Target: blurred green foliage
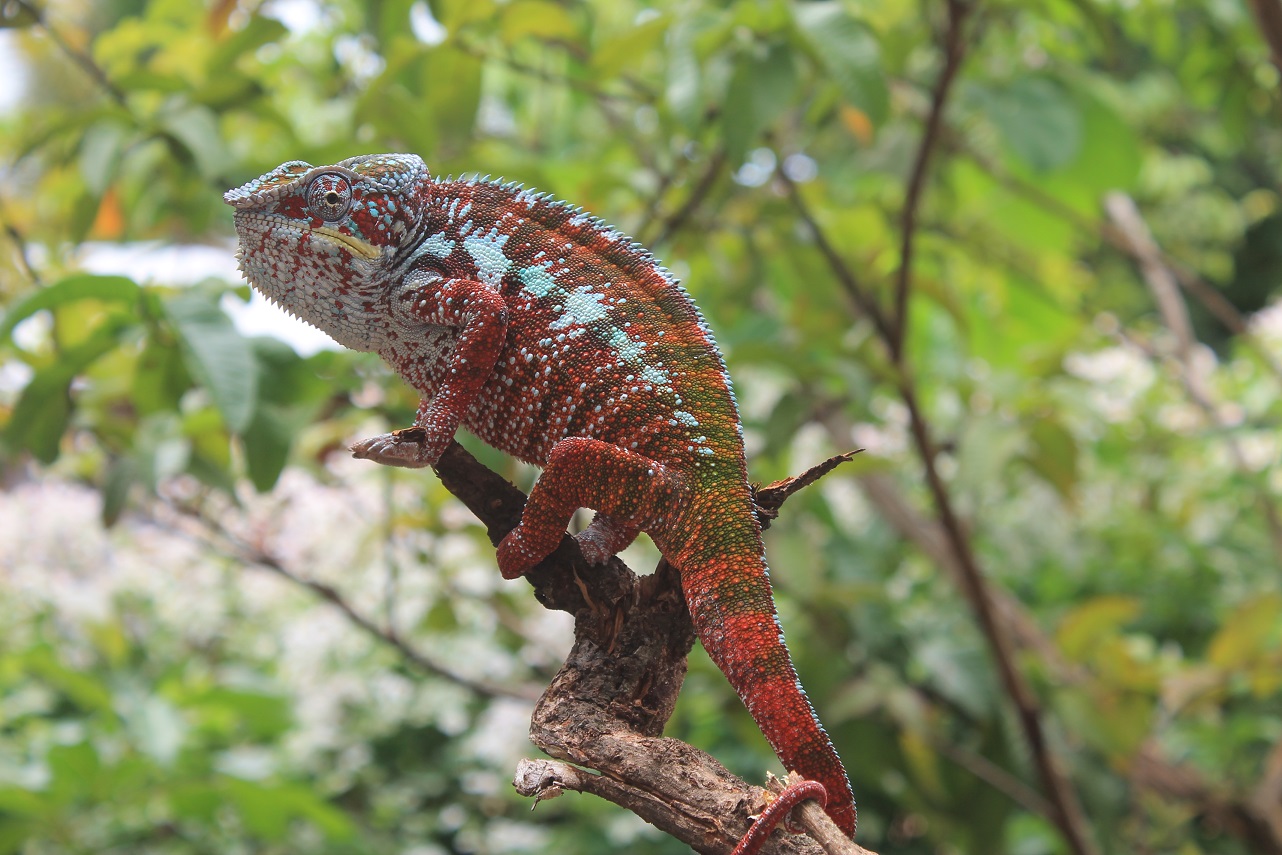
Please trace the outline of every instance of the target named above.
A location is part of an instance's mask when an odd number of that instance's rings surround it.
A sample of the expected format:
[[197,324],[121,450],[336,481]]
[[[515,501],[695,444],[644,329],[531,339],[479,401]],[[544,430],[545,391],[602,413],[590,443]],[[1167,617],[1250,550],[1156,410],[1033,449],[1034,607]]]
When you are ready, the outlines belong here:
[[[472,0],[270,3],[69,0],[3,4],[0,35],[26,67],[23,100],[1,119],[0,440],[14,546],[1,550],[0,745],[0,852],[220,852],[408,853],[542,851],[684,851],[608,805],[572,795],[530,812],[502,783],[522,745],[480,749],[516,701],[433,677],[284,580],[267,596],[247,566],[318,572],[329,550],[348,559],[333,582],[372,615],[385,588],[423,606],[396,631],[416,647],[511,688],[544,682],[556,658],[529,638],[544,616],[524,587],[492,585],[489,549],[427,474],[359,471],[338,462],[369,416],[406,425],[417,402],[369,356],[330,351],[301,356],[279,340],[244,335],[226,312],[249,297],[243,284],[215,276],[190,284],[93,268],[105,246],[146,242],[234,250],[222,191],[289,159],[322,164],[367,151],[417,151],[438,174],[495,173],[556,193],[648,243],[682,277],[719,334],[744,407],[754,476],[765,482],[860,443],[870,451],[788,505],[768,540],[784,623],[805,684],[848,764],[860,805],[860,842],[885,852],[1065,852],[982,638],[947,572],[890,360],[847,297],[779,177],[786,176],[838,255],[887,306],[895,285],[905,187],[941,62],[944,3]],[[977,5],[920,210],[907,352],[947,479],[1047,713],[1048,727],[1103,852],[1264,853],[1282,847],[1282,441],[1282,381],[1260,349],[1282,362],[1279,310],[1260,313],[1255,347],[1231,335],[1195,300],[1192,321],[1209,344],[1184,359],[1100,201],[1110,191],[1133,196],[1164,253],[1249,313],[1275,302],[1282,271],[1276,175],[1282,163],[1279,81],[1245,1],[985,0]],[[775,761],[720,675],[698,653],[670,734],[697,743],[752,780]],[[75,550],[92,523],[48,530],[43,571],[73,579],[44,598],[29,595],[35,500],[25,490],[43,484],[87,484],[114,535],[89,556]],[[171,589],[121,582],[92,616],[66,605],[159,528],[182,533],[187,522],[208,535],[194,554],[150,567]],[[325,662],[301,678],[285,631],[316,627]],[[309,709],[342,684],[327,742],[313,743]],[[292,525],[311,495],[333,497],[329,524]],[[182,593],[199,597],[203,629],[166,605]],[[376,691],[385,679],[420,706],[390,704]],[[531,477],[494,454],[486,462]]]

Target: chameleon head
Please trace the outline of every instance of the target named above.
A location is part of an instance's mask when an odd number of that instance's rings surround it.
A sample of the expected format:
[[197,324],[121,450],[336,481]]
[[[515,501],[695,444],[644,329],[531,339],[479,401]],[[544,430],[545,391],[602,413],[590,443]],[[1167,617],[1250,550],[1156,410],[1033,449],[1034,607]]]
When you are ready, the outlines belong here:
[[328,333],[342,345],[359,350],[377,350],[384,342],[388,298],[397,279],[398,251],[412,238],[430,198],[431,176],[421,157],[405,154],[355,156],[332,166],[314,167],[302,161],[291,161],[225,194],[223,199],[235,208],[235,223],[239,238],[240,270],[253,287],[290,313]]

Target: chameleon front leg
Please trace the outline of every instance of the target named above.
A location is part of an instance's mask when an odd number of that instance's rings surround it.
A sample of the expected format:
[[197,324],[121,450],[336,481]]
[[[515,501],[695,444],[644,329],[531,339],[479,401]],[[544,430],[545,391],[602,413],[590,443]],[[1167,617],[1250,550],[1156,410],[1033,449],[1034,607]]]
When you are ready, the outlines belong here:
[[680,476],[652,459],[596,439],[569,436],[551,449],[545,468],[531,490],[520,524],[506,536],[497,549],[498,566],[505,579],[522,576],[557,547],[575,510],[583,506],[600,512],[584,535],[594,531],[584,553],[591,563],[600,563],[610,557],[601,550],[627,545],[640,530],[663,525],[680,507],[687,490]]
[[[475,400],[493,371],[506,337],[508,313],[503,297],[494,289],[482,283],[465,279],[446,279],[431,271],[420,271],[409,276],[399,293],[393,296],[395,313],[426,325],[459,329],[449,360],[449,366],[434,395],[421,401],[413,427],[362,440],[350,446],[355,457],[393,466],[416,468],[434,465],[452,440],[464,414]],[[393,366],[413,383],[415,370],[427,370],[422,363],[400,364],[394,361]]]

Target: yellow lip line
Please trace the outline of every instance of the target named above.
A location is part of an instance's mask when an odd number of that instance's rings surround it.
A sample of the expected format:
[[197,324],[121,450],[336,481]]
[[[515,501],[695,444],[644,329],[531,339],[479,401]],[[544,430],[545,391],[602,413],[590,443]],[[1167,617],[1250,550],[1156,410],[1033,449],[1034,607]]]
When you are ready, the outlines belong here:
[[379,248],[351,235],[343,233],[329,226],[311,227],[312,232],[322,235],[341,244],[354,255],[358,255],[370,260],[377,258],[381,252]]

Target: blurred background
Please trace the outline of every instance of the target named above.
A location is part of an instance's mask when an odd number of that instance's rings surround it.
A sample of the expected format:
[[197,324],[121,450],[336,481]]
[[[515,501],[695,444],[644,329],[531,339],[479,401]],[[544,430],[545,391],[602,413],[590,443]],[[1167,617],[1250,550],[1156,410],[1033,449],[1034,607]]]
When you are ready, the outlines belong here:
[[[788,503],[766,536],[781,615],[802,679],[848,766],[859,804],[861,843],[885,853],[1282,853],[1282,231],[1278,0],[829,0],[248,2],[8,0],[0,15],[0,853],[449,853],[689,851],[617,807],[571,794],[533,810],[510,787],[533,703],[571,643],[569,617],[541,610],[524,582],[503,583],[483,532],[430,475],[350,460],[346,443],[411,421],[416,399],[373,355],[346,352],[253,297],[236,273],[227,190],[289,159],[324,165],[361,152],[416,151],[438,175],[499,174],[583,206],[649,245],[694,294],[725,351],[743,411],[752,477],[766,483],[856,446],[867,451]],[[781,769],[723,678],[698,650],[669,734],[706,749],[752,782]],[[464,439],[488,464],[528,487],[535,473]],[[626,555],[643,572],[657,560],[647,541]]]

